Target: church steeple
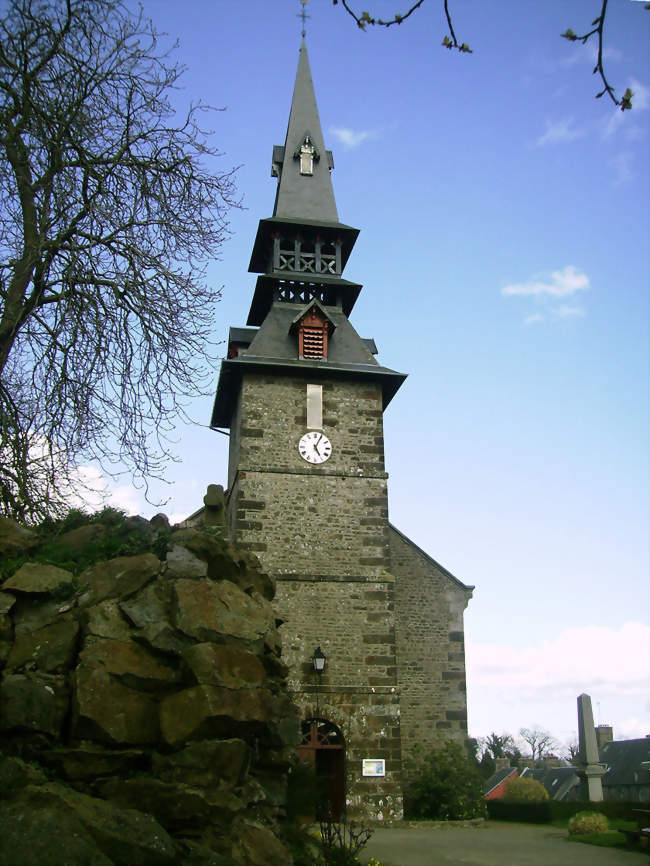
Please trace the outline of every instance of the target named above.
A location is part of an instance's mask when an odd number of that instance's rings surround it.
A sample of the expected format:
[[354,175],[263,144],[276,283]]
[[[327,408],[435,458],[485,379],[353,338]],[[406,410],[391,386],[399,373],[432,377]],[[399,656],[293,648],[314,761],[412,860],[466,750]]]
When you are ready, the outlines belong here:
[[273,147],[272,175],[279,178],[273,216],[294,219],[339,222],[330,175],[333,164],[332,154],[325,147],[314,90],[305,40],[303,38],[301,46],[285,143],[284,147]]
[[361,289],[361,285],[342,279],[342,273],[358,235],[358,230],[339,222],[330,173],[333,166],[332,153],[325,147],[304,37],[301,46],[285,142],[284,146],[274,146],[272,157],[272,175],[278,178],[273,217],[260,220],[248,271],[264,274],[258,278],[247,322],[248,325],[261,325],[274,301],[307,302],[315,300],[327,306],[337,306],[348,316]]
[[284,146],[274,146],[272,175],[279,177],[272,217],[260,220],[248,270],[258,275],[245,328],[231,329],[227,358],[222,363],[211,425],[215,427],[230,427],[243,377],[256,370],[279,376],[309,376],[313,380],[332,374],[381,384],[382,408],[386,407],[406,376],[379,365],[374,356],[376,349],[372,340],[362,340],[348,320],[362,286],[341,276],[360,230],[339,222],[330,174],[334,159],[325,147],[305,42],[303,37]]

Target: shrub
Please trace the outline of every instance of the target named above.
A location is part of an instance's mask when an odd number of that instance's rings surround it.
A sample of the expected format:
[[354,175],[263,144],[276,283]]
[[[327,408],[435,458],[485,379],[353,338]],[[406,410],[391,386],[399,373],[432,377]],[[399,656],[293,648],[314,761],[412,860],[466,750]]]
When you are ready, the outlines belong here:
[[569,820],[568,831],[570,835],[588,835],[600,833],[607,833],[609,826],[606,816],[597,812],[583,811],[578,813]]
[[405,795],[405,810],[408,817],[442,820],[460,820],[485,816],[485,803],[482,787],[482,779],[478,771],[461,745],[449,741],[447,744],[426,754],[417,766],[411,782],[407,785]]
[[549,799],[548,794],[542,783],[534,779],[525,777],[523,778],[514,778],[507,784],[504,799],[507,802],[515,802],[528,803],[541,802]]

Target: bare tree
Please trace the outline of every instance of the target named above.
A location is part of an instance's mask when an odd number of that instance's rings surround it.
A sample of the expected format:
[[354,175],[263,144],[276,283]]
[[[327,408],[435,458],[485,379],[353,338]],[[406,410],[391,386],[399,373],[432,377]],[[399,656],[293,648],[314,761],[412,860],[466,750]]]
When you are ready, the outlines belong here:
[[574,734],[566,743],[563,748],[563,753],[562,757],[567,761],[572,764],[579,758],[579,744],[577,735]]
[[[615,90],[608,82],[603,64],[604,42],[604,26],[609,0],[601,0],[600,12],[583,34],[578,35],[570,27],[560,35],[570,41],[579,41],[584,45],[594,36],[597,42],[597,61],[592,73],[600,75],[603,88],[596,95],[597,99],[606,94],[622,111],[632,108],[632,91],[628,88],[620,99],[615,94]],[[367,11],[359,13],[354,10],[350,0],[340,0],[342,7],[354,20],[359,28],[365,30],[369,26],[391,27],[402,24],[423,6],[425,0],[415,0],[409,7],[387,19],[377,18]],[[455,49],[462,53],[472,53],[472,50],[467,43],[458,40],[454,28],[448,0],[442,0],[447,30],[442,40],[442,46],[450,50]],[[650,9],[650,3],[644,3],[643,8]],[[333,5],[338,5],[339,0],[332,0]]]
[[531,750],[532,758],[534,762],[541,760],[544,755],[550,750],[555,749],[557,745],[556,741],[552,735],[543,729],[531,728],[533,729],[522,728],[519,733],[522,739],[527,743]]
[[167,432],[189,397],[205,392],[211,372],[206,341],[219,291],[205,285],[205,260],[215,257],[228,232],[227,212],[235,202],[232,170],[214,174],[210,164],[218,154],[209,144],[199,117],[206,107],[192,104],[178,122],[169,97],[183,71],[160,46],[154,26],[119,0],[8,0],[0,21],[0,513],[33,520],[63,507],[67,483],[80,459],[97,458],[105,469],[126,464],[137,481],[160,475],[170,455]]

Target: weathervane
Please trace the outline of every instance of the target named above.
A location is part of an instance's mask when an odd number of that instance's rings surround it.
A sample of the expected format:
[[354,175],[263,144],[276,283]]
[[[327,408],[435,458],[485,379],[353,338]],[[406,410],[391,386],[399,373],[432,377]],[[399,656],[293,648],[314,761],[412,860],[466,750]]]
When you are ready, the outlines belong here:
[[302,7],[301,12],[297,13],[297,17],[300,17],[302,21],[302,37],[304,38],[306,35],[306,28],[305,30],[306,19],[310,17],[306,12],[305,6],[310,0],[300,0]]

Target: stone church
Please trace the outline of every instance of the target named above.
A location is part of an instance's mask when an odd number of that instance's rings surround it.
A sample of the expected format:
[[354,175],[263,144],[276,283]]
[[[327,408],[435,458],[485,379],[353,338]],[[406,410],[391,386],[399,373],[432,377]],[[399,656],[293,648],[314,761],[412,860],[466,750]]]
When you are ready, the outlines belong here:
[[377,362],[375,340],[360,337],[349,320],[362,285],[342,277],[359,231],[339,221],[331,179],[333,154],[325,148],[305,43],[303,38],[284,146],[273,147],[271,172],[278,180],[273,216],[260,220],[248,270],[258,275],[245,327],[231,327],[227,357],[222,363],[210,426],[231,431],[225,513],[232,540],[255,554],[277,582],[276,602],[291,693],[303,716],[301,754],[321,778],[334,813],[347,807],[366,818],[388,821],[402,817],[402,782],[417,749],[467,737],[463,613],[472,591],[389,523],[382,417],[407,376]]

